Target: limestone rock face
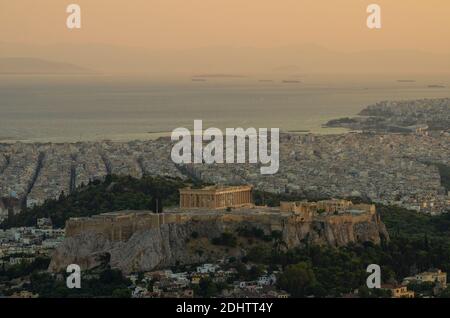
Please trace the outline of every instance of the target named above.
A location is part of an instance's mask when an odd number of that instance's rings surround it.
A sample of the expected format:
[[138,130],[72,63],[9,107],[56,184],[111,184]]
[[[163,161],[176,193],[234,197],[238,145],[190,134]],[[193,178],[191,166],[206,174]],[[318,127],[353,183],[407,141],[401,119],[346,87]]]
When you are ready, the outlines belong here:
[[[125,273],[145,271],[172,266],[178,264],[193,264],[203,262],[213,262],[220,258],[232,256],[243,256],[246,252],[245,245],[234,248],[217,248],[212,254],[206,251],[211,239],[220,236],[222,232],[236,233],[238,229],[243,227],[258,228],[269,234],[275,230],[280,231],[287,247],[292,248],[306,243],[336,246],[342,246],[352,242],[358,243],[369,242],[379,244],[382,239],[389,240],[388,234],[384,225],[376,214],[352,217],[336,216],[323,217],[306,221],[293,214],[254,214],[217,212],[213,214],[184,214],[170,221],[146,226],[142,226],[144,217],[140,211],[140,216],[133,217],[131,221],[105,219],[97,218],[93,227],[91,219],[74,222],[68,221],[66,228],[69,234],[65,240],[54,252],[49,269],[54,272],[66,269],[69,264],[78,264],[83,269],[92,269],[107,259],[112,268],[119,268]],[[126,229],[129,235],[115,235],[122,229]],[[128,215],[135,212],[122,212]],[[154,214],[147,216],[154,219]]]

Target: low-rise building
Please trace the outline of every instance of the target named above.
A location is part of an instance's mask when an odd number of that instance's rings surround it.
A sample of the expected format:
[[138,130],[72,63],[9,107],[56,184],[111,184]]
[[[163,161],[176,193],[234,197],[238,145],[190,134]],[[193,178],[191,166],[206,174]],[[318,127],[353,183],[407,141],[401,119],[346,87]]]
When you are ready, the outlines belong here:
[[447,288],[447,273],[443,272],[439,269],[431,269],[421,273],[419,273],[414,276],[404,278],[403,283],[405,286],[412,282],[425,283],[433,283],[434,285],[433,291],[435,295],[442,290]]
[[391,293],[391,297],[394,298],[413,298],[415,297],[415,293],[413,291],[409,291],[406,285],[382,285],[381,288],[387,290],[389,290]]
[[202,265],[197,267],[197,272],[200,273],[204,274],[209,273],[215,273],[217,268],[219,268],[219,266],[214,264],[204,264]]

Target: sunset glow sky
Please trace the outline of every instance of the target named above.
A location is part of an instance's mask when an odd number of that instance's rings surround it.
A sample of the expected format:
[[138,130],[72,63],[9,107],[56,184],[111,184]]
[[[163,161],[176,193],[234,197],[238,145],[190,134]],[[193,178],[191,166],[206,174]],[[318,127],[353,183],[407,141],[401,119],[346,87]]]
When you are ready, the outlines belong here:
[[[338,0],[133,0],[74,0],[70,1],[56,0],[0,0],[0,42],[11,42],[41,44],[64,43],[102,43],[160,49],[174,48],[180,49],[216,46],[277,47],[313,43],[335,50],[346,51],[356,51],[368,49],[418,49],[436,53],[450,53],[450,0]],[[71,31],[66,28],[66,5],[77,2],[82,8],[82,30]],[[383,29],[375,31],[366,28],[366,8],[371,2],[381,5]]]

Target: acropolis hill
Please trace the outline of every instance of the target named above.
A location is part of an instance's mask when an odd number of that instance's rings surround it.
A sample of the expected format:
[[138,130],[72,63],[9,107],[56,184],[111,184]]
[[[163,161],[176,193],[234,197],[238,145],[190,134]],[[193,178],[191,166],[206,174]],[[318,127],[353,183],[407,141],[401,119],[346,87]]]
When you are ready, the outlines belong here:
[[[388,239],[388,234],[375,209],[375,205],[357,204],[343,200],[329,200],[316,202],[282,202],[280,206],[275,208],[254,206],[250,203],[243,207],[222,209],[200,208],[177,208],[158,214],[148,211],[123,211],[107,213],[88,218],[73,218],[66,223],[66,239],[54,253],[50,266],[50,271],[58,271],[73,263],[79,264],[84,270],[97,266],[102,259],[109,258],[111,267],[127,272],[144,271],[181,264],[189,264],[216,260],[226,257],[245,255],[248,244],[246,240],[241,240],[237,247],[221,247],[211,245],[211,240],[226,232],[237,236],[240,228],[258,228],[268,235],[274,231],[280,231],[287,248],[292,248],[306,243],[336,246],[342,246],[352,242],[359,243],[367,242],[380,243],[381,239]],[[243,196],[239,191],[233,191],[236,198]],[[243,194],[247,191],[248,187],[243,187]],[[211,189],[207,189],[204,193],[210,193]],[[185,196],[187,191],[181,191]]]

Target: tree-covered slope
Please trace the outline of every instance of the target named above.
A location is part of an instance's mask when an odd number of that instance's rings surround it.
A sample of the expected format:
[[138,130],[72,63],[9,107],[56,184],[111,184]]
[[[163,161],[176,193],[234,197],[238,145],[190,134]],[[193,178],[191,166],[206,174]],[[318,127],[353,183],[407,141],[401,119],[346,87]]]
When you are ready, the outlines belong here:
[[145,176],[140,179],[110,175],[106,177],[104,181],[95,181],[86,186],[80,188],[69,195],[61,194],[58,200],[48,200],[42,205],[27,209],[22,210],[19,214],[11,216],[7,220],[2,223],[1,228],[7,228],[21,226],[29,226],[36,225],[36,218],[48,217],[52,219],[54,227],[64,227],[65,221],[72,217],[83,217],[108,212],[128,209],[133,210],[151,210],[155,212],[161,212],[164,207],[178,205],[179,199],[179,189],[188,185],[187,183],[178,179]]

